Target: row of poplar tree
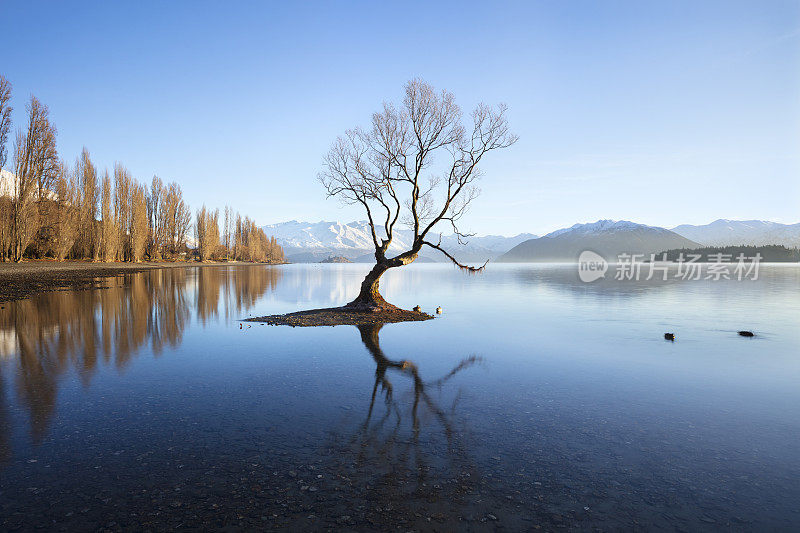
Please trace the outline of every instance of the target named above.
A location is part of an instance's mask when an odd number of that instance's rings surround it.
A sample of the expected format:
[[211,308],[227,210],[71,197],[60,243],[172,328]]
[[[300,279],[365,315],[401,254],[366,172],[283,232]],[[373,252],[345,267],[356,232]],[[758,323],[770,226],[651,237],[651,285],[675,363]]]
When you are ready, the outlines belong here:
[[[173,260],[182,257],[196,257],[201,260],[231,260],[265,262],[283,262],[282,248],[250,219],[226,207],[221,234],[219,211],[210,211],[203,206],[193,218],[178,183],[165,184],[156,176],[149,185],[139,183],[123,165],[116,164],[111,175],[106,169],[101,177],[85,147],[73,166],[68,165],[59,156],[56,149],[56,129],[50,120],[48,108],[32,95],[26,107],[27,121],[25,129],[18,129],[13,145],[13,175],[5,174],[0,182],[0,260],[21,260],[25,257],[51,257],[57,259],[87,259],[109,261]],[[5,168],[9,133],[11,128],[11,85],[0,75],[0,169]],[[193,228],[197,246],[193,251],[186,244]]]
[[222,233],[220,233],[220,210],[209,211],[204,205],[196,214],[195,231],[198,258],[202,261],[209,260],[232,260],[278,263],[284,261],[284,252],[274,237],[268,237],[262,228],[258,227],[254,221],[248,217],[242,218],[238,212],[234,212],[230,207],[225,206]]

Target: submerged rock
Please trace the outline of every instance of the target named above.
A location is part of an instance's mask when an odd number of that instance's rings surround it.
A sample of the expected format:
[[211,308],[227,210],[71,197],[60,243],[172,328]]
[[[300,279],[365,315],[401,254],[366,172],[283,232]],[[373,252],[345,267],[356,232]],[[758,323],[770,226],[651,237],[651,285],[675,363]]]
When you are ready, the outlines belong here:
[[675,340],[675,336],[674,333],[665,333],[664,336],[665,339],[670,341],[674,341]]
[[741,330],[743,331],[738,331],[738,333],[740,336],[747,337],[753,337],[755,336],[753,332],[745,330]]

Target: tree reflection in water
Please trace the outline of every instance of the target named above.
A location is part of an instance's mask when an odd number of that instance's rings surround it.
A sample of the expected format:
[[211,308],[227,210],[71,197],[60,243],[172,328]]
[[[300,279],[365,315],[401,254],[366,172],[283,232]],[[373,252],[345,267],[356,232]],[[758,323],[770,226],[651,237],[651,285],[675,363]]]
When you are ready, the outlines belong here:
[[205,267],[196,269],[197,281],[195,295],[189,290],[193,269],[167,268],[107,278],[103,289],[72,290],[43,293],[29,299],[0,303],[0,461],[10,458],[10,425],[7,402],[11,400],[3,371],[13,380],[17,401],[28,410],[31,440],[39,444],[46,435],[54,411],[60,378],[72,368],[79,375],[83,385],[88,387],[100,364],[111,364],[122,371],[145,345],[156,355],[161,354],[165,346],[176,347],[181,343],[194,303],[198,317],[204,322],[218,317],[220,302],[225,301],[225,315],[238,315],[248,309],[268,290],[274,290],[282,273],[278,269],[258,267],[240,268]]
[[[424,497],[431,503],[448,501],[454,505],[459,496],[465,496],[474,490],[475,470],[466,446],[468,436],[464,418],[459,416],[458,407],[461,391],[456,391],[444,408],[437,397],[443,395],[445,385],[459,373],[482,362],[482,358],[473,355],[463,359],[442,377],[432,380],[424,380],[418,366],[411,361],[389,359],[380,347],[379,333],[384,324],[358,326],[362,341],[376,363],[375,378],[366,417],[353,435],[345,439],[344,446],[334,443],[331,456],[338,457],[340,475],[349,480],[352,486],[360,485],[372,488],[371,494],[364,494],[371,503],[403,501],[402,496]],[[393,375],[410,379],[412,388],[409,399],[397,393],[392,381]]]
[[2,365],[0,365],[0,465],[9,461],[11,457],[10,442],[9,443],[11,427],[8,410],[6,402],[5,377],[2,372]]

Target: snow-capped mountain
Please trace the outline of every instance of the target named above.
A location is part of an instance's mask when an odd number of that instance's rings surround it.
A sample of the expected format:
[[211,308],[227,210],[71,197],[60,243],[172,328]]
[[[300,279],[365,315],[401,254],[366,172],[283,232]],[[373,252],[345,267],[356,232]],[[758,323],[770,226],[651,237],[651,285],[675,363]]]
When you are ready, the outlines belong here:
[[[283,247],[288,258],[292,255],[303,254],[324,258],[330,255],[341,255],[350,259],[374,248],[370,229],[367,221],[356,221],[344,224],[336,221],[322,221],[315,223],[290,221],[264,226],[263,228],[267,235],[274,236],[279,244]],[[400,231],[395,237],[390,247],[390,251],[399,251],[408,244]]]
[[709,224],[703,225],[681,225],[671,229],[676,233],[707,246],[764,245],[778,244],[791,248],[800,246],[800,223],[790,225],[758,220],[741,221],[720,219]]
[[11,196],[15,189],[16,179],[15,175],[8,171],[0,168],[0,197],[7,196]]
[[[274,237],[283,248],[288,259],[293,262],[314,262],[322,260],[332,255],[339,255],[352,260],[367,260],[374,251],[370,228],[367,221],[356,221],[348,223],[325,221],[315,223],[292,221],[264,226],[266,234]],[[512,237],[494,235],[467,238],[467,244],[462,245],[454,235],[446,235],[442,237],[442,246],[463,261],[482,261],[495,258],[518,244],[535,236],[526,232]],[[410,245],[414,234],[409,230],[396,230],[389,252],[398,253],[407,249]],[[425,247],[420,258],[436,261],[445,261],[444,257],[438,251]]]
[[[19,186],[19,181],[16,175],[7,170],[0,169],[0,197],[8,196],[12,196],[17,193],[15,192]],[[47,189],[43,189],[43,197],[51,200],[55,200],[58,198],[55,192]]]
[[540,238],[527,240],[513,248],[498,258],[499,262],[575,262],[583,251],[590,250],[600,254],[610,261],[614,261],[621,254],[649,254],[671,249],[688,248],[698,248],[699,244],[664,228],[649,226],[628,221],[599,220],[593,223],[575,225],[552,232]]
[[578,223],[568,228],[559,229],[545,235],[546,238],[551,238],[566,233],[571,233],[574,235],[589,235],[613,231],[629,231],[644,228],[663,229],[627,221],[616,221],[608,219],[603,219],[593,223]]

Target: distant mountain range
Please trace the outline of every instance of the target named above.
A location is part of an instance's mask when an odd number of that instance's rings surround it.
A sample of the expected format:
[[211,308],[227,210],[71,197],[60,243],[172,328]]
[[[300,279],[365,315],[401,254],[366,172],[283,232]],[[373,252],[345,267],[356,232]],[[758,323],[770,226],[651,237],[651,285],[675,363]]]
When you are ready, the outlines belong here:
[[744,245],[761,246],[777,244],[785,246],[789,248],[800,247],[800,223],[790,225],[758,220],[742,221],[720,219],[706,225],[681,225],[671,229],[677,234],[707,246],[731,246]]
[[579,224],[552,232],[540,238],[531,239],[516,246],[498,258],[497,262],[575,262],[583,251],[590,250],[601,255],[609,261],[615,261],[618,255],[625,253],[630,254],[649,254],[671,249],[684,248],[698,248],[699,244],[664,228],[654,227],[627,221],[601,220],[593,223]]
[[[374,262],[374,249],[368,221],[358,221],[347,223],[324,221],[315,223],[290,221],[262,227],[268,235],[275,237],[290,262],[319,262],[331,256],[341,256],[355,262]],[[442,245],[448,252],[456,254],[459,259],[465,261],[484,261],[495,258],[522,242],[537,236],[529,233],[523,233],[513,237],[507,237],[494,235],[467,238],[465,246],[460,244],[454,235],[443,236]],[[388,253],[400,253],[410,246],[413,235],[411,230],[395,230],[395,235]],[[420,262],[443,262],[448,260],[439,252],[426,247],[420,254]]]
[[[680,225],[671,230],[627,221],[602,220],[592,223],[575,225],[554,231],[542,237],[527,233],[509,237],[494,235],[468,238],[466,245],[460,245],[454,235],[442,236],[442,246],[462,261],[475,263],[490,260],[505,262],[572,262],[585,250],[592,250],[613,261],[619,253],[638,253],[647,254],[682,248],[698,248],[702,246],[762,245],[777,244],[791,248],[800,247],[800,224],[786,225],[773,222],[718,220],[706,225]],[[315,223],[291,221],[264,226],[267,235],[275,236],[290,262],[318,262],[333,256],[340,256],[354,262],[374,262],[374,251],[368,223],[364,221],[345,223],[324,221]],[[410,230],[396,230],[394,241],[390,247],[389,253],[399,253],[409,246],[413,235]],[[425,247],[420,255],[419,262],[443,262],[447,259],[440,252]]]

